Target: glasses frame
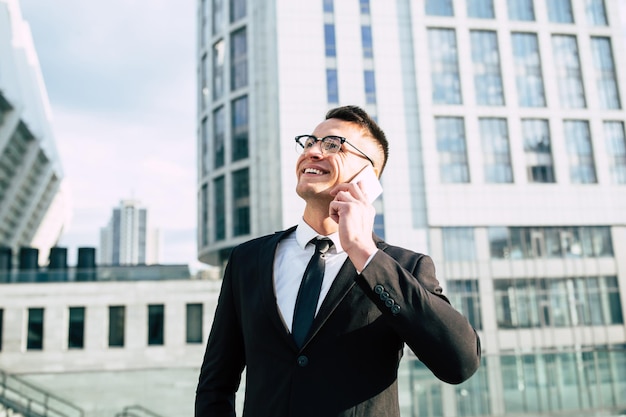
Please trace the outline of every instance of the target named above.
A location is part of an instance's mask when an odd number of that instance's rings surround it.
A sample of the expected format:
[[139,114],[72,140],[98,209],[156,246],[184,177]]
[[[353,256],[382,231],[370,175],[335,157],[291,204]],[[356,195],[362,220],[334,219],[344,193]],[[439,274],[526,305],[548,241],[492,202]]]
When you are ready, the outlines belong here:
[[[348,144],[364,157],[375,167],[373,160],[369,156],[352,144],[344,137],[339,136],[335,135],[329,135],[322,138],[319,138],[313,135],[306,134],[304,135],[299,135],[295,137],[296,143],[302,147],[304,153],[306,149],[304,143],[301,142],[301,139],[306,138],[311,138],[315,139],[315,143],[320,142],[324,142],[325,140],[330,138],[339,140],[341,145]],[[331,154],[335,154],[339,152],[340,148],[335,151],[330,151],[321,146],[320,148],[323,155]]]

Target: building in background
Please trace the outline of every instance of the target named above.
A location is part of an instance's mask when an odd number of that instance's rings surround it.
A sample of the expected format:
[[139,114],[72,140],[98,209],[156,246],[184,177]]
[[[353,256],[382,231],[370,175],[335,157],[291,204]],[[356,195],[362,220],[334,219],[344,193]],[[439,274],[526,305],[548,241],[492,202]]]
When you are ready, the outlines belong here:
[[160,243],[160,235],[158,230],[149,228],[148,211],[138,200],[121,200],[119,207],[113,209],[112,215],[107,226],[100,230],[100,263],[106,265],[147,265],[159,263]]
[[3,248],[3,265],[14,263],[21,247],[35,248],[39,250],[38,263],[43,264],[47,261],[48,250],[56,244],[69,218],[68,193],[51,126],[51,114],[46,90],[43,81],[37,56],[28,24],[23,20],[17,0],[0,0],[0,244]]
[[377,204],[376,232],[389,242],[432,255],[447,294],[478,330],[483,342],[484,364],[470,381],[455,387],[440,384],[415,360],[409,360],[410,378],[402,381],[403,398],[413,415],[457,416],[613,412],[626,408],[626,257],[626,201],[626,139],[625,135],[626,59],[619,0],[370,0],[289,2],[285,0],[198,0],[198,259],[217,266],[225,263],[232,247],[246,240],[296,224],[304,206],[295,193],[295,135],[310,133],[330,107],[357,103],[377,118],[390,140],[391,156],[382,179],[385,192]]

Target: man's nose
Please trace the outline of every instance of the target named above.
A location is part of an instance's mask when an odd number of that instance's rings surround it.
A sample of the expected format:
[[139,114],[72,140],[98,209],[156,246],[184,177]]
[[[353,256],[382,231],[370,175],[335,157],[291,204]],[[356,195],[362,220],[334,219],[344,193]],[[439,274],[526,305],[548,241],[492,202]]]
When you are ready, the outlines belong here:
[[308,148],[305,149],[304,152],[307,157],[319,158],[322,157],[323,153],[322,148],[322,142],[320,141],[316,141],[313,145]]

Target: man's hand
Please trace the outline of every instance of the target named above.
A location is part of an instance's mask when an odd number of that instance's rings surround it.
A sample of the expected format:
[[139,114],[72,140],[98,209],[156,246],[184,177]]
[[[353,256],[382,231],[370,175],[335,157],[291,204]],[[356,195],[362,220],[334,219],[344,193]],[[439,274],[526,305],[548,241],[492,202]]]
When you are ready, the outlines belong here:
[[372,237],[375,212],[373,205],[368,201],[360,183],[343,183],[336,186],[330,193],[334,198],[329,207],[329,215],[338,225],[338,231],[341,244],[357,270],[362,271],[368,259],[377,249]]

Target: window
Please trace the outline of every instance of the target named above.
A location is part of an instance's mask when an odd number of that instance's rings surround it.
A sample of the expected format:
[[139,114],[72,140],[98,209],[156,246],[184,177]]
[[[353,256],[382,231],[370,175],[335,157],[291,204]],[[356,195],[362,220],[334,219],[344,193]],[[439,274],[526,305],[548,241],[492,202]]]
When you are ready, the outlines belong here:
[[84,346],[85,313],[85,307],[70,307],[69,310],[68,342],[68,348],[83,348]]
[[325,57],[335,57],[336,55],[335,27],[333,23],[325,23],[324,26],[325,53]]
[[0,310],[0,352],[2,351],[3,333],[3,311],[4,311],[1,307]]
[[164,345],[164,305],[159,304],[157,305],[148,305],[148,333],[147,337],[148,345]]
[[468,17],[474,18],[493,19],[495,16],[494,11],[493,0],[467,0],[467,11]]
[[230,22],[233,23],[245,17],[246,15],[246,0],[230,0]]
[[428,29],[429,50],[431,66],[432,91],[434,104],[462,104],[460,79],[458,63],[457,48],[455,33],[454,29]]
[[512,33],[511,37],[514,60],[516,83],[518,98],[518,104],[522,107],[542,107],[546,106],[543,80],[537,35],[529,33]]
[[585,9],[587,21],[590,25],[597,26],[607,26],[608,24],[604,0],[585,0]]
[[43,329],[44,319],[44,308],[28,308],[28,322],[27,345],[27,350],[43,350],[44,327]]
[[231,112],[232,132],[232,160],[236,161],[247,158],[249,155],[249,149],[248,145],[249,141],[249,121],[248,96],[243,96],[236,99],[232,102]]
[[373,70],[364,70],[364,81],[366,101],[367,104],[376,104],[376,91],[375,78],[375,74]]
[[186,342],[190,344],[193,343],[203,343],[203,304],[186,304]]
[[597,90],[598,91],[600,108],[608,109],[617,109],[621,108],[620,100],[614,63],[610,38],[604,37],[591,37],[591,46],[593,57]]
[[233,200],[233,235],[238,236],[245,235],[250,233],[250,195],[249,172],[248,168],[247,168],[236,171],[232,173]]
[[328,103],[332,103],[335,104],[339,102],[338,91],[338,84],[337,69],[326,69],[327,91],[327,99]]
[[222,106],[214,110],[213,115],[213,168],[216,169],[223,167],[225,163],[225,122],[224,107]]
[[361,34],[363,53],[363,58],[373,58],[373,50],[372,31],[371,26],[367,25],[363,25],[361,28]]
[[226,236],[226,227],[225,182],[224,176],[221,176],[213,180],[214,223],[214,239],[217,241],[224,240]]
[[370,14],[370,0],[359,0],[360,8],[360,13],[362,14],[366,14],[366,15]]
[[564,121],[564,134],[567,147],[570,171],[570,179],[572,183],[579,184],[597,183],[596,179],[595,166],[589,125],[588,121],[570,120]]
[[559,93],[561,105],[565,108],[584,108],[586,104],[577,44],[575,36],[565,35],[552,35],[552,42],[555,66],[555,70],[558,80]]
[[203,49],[206,44],[206,41],[209,37],[207,32],[208,26],[208,21],[210,13],[209,6],[210,5],[209,0],[201,0],[200,3],[201,16],[200,17],[200,23],[199,27],[200,27],[199,33],[200,39],[200,45]]
[[470,31],[472,50],[472,57],[476,98],[477,104],[482,105],[500,106],[504,104],[504,99],[497,38],[496,33],[492,31]]
[[476,330],[482,330],[482,322],[480,308],[480,297],[479,284],[477,280],[450,280],[446,282],[448,286],[447,295],[452,305],[465,316]]
[[510,20],[517,21],[535,21],[535,14],[534,9],[533,0],[507,0],[508,10],[508,16]]
[[208,225],[209,214],[208,211],[208,184],[205,183],[202,185],[200,198],[201,204],[201,222],[200,239],[200,243],[201,247],[205,247],[209,244]]
[[334,5],[333,0],[323,0],[323,11],[327,13],[333,13],[334,11]]
[[506,119],[496,118],[481,118],[479,120],[482,148],[483,154],[485,182],[490,183],[509,183],[513,182],[509,145],[508,131]]
[[109,306],[109,347],[123,347],[125,339],[125,306]]
[[553,183],[555,182],[551,142],[548,121],[537,119],[522,119],[522,133],[526,162],[527,179],[529,183]]
[[453,4],[453,0],[425,0],[425,11],[426,15],[435,16],[454,16]]
[[442,235],[444,255],[444,259],[447,261],[472,261],[476,259],[476,255],[474,237],[474,229],[470,227],[446,227],[442,229]]
[[204,54],[201,59],[200,74],[200,90],[199,92],[200,96],[199,100],[200,104],[200,108],[202,109],[206,108],[209,91],[208,90],[208,73],[207,54]]
[[209,156],[208,143],[209,139],[208,134],[208,118],[202,118],[200,129],[201,153],[201,176],[203,177],[207,175],[209,171]]
[[225,47],[225,43],[223,39],[221,39],[213,45],[212,56],[213,74],[213,78],[212,82],[213,86],[213,93],[212,97],[214,101],[218,100],[223,97],[225,88],[224,73]]
[[608,154],[609,170],[612,182],[618,184],[626,184],[626,136],[623,122],[611,121],[607,121],[602,125],[604,126],[605,146]]
[[465,136],[464,123],[463,118],[453,117],[437,117],[435,120],[437,143],[437,149],[439,156],[439,163],[440,179],[442,183],[469,183],[469,173],[467,160]]
[[573,12],[571,2],[570,0],[549,0],[545,2],[548,9],[548,17],[550,22],[557,23],[574,23]]
[[213,35],[218,34],[222,29],[224,18],[224,6],[223,2],[226,0],[213,0],[212,26],[212,31]]
[[245,27],[236,31],[231,34],[230,56],[231,62],[231,92],[247,86],[248,82],[247,71],[247,40],[246,29]]
[[491,259],[514,259],[561,258],[588,258],[613,257],[612,241],[609,227],[586,227],[582,226],[572,227],[557,227],[492,227],[488,228],[491,255]]

